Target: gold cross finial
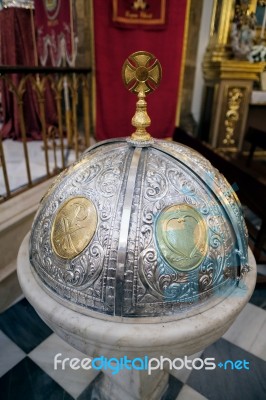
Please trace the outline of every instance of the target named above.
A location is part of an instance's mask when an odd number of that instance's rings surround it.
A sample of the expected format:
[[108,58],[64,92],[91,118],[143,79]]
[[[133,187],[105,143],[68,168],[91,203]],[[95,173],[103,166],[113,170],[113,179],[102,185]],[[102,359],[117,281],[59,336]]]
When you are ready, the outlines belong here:
[[131,135],[131,139],[135,141],[141,141],[139,142],[149,141],[151,138],[150,134],[145,130],[152,123],[147,113],[146,95],[154,91],[160,84],[162,72],[160,63],[154,56],[153,54],[143,51],[139,51],[130,55],[124,63],[122,70],[122,78],[127,89],[132,92],[138,94],[138,99],[136,107],[136,112],[132,120],[132,124],[137,130]]

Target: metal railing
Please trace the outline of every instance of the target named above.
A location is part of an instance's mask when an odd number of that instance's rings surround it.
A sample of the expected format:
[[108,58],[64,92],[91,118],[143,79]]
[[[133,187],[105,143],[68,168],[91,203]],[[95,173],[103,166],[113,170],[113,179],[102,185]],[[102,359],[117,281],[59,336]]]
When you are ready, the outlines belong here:
[[[92,126],[91,85],[91,69],[87,68],[17,67],[0,66],[0,86],[3,98],[4,91],[11,97],[18,116],[19,138],[22,147],[23,161],[26,171],[26,181],[19,187],[10,187],[10,177],[12,173],[5,153],[5,141],[3,137],[4,124],[0,130],[0,182],[3,178],[2,190],[0,192],[0,202],[8,199],[55,175],[67,165],[67,157],[70,151],[76,160],[82,151],[90,145]],[[27,92],[31,94],[31,100],[35,103],[40,127],[39,137],[42,143],[40,157],[43,157],[44,174],[37,178],[33,178],[29,148],[30,145],[27,122],[31,116],[27,114],[27,120],[25,116],[26,111],[24,99]],[[55,117],[55,121],[51,126],[47,122],[47,112],[48,92],[50,96]]]

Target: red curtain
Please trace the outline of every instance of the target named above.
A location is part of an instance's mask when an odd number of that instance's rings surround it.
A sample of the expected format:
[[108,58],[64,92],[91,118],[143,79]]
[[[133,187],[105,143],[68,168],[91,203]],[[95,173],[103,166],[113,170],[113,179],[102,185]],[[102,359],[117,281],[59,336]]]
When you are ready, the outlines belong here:
[[[34,66],[34,56],[30,14],[30,10],[19,8],[7,8],[0,11],[0,23],[1,47],[0,51],[1,55],[1,65],[16,66],[20,65],[29,66]],[[9,92],[8,85],[1,79],[1,89],[3,112],[3,117],[2,138],[11,137],[9,138],[18,139],[21,137],[17,102],[16,96]],[[27,85],[27,90],[24,96],[24,105],[26,124],[29,137],[33,139],[40,139],[40,125],[37,110],[37,105],[36,100],[29,85]],[[20,78],[18,75],[13,74],[8,76],[17,88]]]
[[[106,0],[105,2],[94,0],[94,24],[95,46],[96,92],[96,136],[98,140],[102,140],[115,137],[129,136],[133,131],[131,124],[131,119],[135,112],[136,96],[127,91],[122,83],[121,74],[122,66],[125,60],[131,53],[142,50],[150,52],[158,58],[162,66],[162,80],[158,89],[147,97],[148,113],[152,122],[148,130],[153,137],[160,138],[171,137],[174,130],[177,104],[177,98],[180,82],[180,78],[183,44],[184,46],[184,34],[187,0],[165,0],[165,21],[164,26],[141,23],[137,24],[127,23],[122,24],[114,20],[114,4],[119,7],[119,1]],[[133,3],[142,3],[124,0],[124,4],[119,8],[122,13],[124,6],[128,8],[127,16],[137,11],[132,8]],[[143,2],[149,5],[148,13],[152,14],[153,0]],[[137,12],[141,13],[140,8]]]
[[[34,55],[32,29],[30,10],[22,8],[11,7],[5,8],[0,12],[0,44],[1,64],[9,66],[34,66]],[[1,99],[3,108],[3,125],[1,130],[2,138],[6,138],[21,139],[21,135],[17,100],[16,96],[11,93],[6,82],[2,79],[0,82]],[[23,97],[23,106],[27,139],[41,139],[41,124],[39,114],[39,110],[36,95],[30,84],[27,82],[25,93]],[[46,119],[47,127],[57,124],[57,119],[55,106],[50,87],[47,87],[46,94]],[[15,74],[8,75],[17,89],[22,76]]]

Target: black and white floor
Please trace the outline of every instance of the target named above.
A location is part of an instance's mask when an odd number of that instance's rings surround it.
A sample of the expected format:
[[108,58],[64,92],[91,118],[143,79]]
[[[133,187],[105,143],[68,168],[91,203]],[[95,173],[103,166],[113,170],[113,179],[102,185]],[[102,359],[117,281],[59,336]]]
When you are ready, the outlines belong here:
[[[85,356],[64,342],[45,325],[25,298],[24,298],[0,315],[0,398],[4,400],[48,400],[93,399],[93,388],[99,377],[98,371],[92,370],[72,370],[67,365],[65,370],[59,369],[55,370],[53,364],[55,354],[60,353],[71,358],[76,357],[81,359]],[[205,399],[216,400],[266,400],[266,288],[256,290],[250,301],[227,333],[219,340],[196,356],[199,357],[214,357],[222,362],[229,359],[234,360],[246,360],[249,364],[249,369],[235,370],[217,368],[211,371],[182,369],[173,373],[170,377],[168,390],[162,400],[201,400]]]

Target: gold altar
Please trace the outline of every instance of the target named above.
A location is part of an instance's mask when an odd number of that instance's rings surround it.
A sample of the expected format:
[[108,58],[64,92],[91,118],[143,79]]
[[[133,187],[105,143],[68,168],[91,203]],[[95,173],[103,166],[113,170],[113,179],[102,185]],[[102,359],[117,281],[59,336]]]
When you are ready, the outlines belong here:
[[[241,151],[245,133],[251,94],[254,84],[260,82],[260,77],[266,66],[265,62],[252,62],[235,56],[233,52],[230,40],[233,19],[235,14],[235,6],[237,2],[234,0],[214,0],[209,44],[206,50],[203,62],[203,73],[205,84],[205,91],[203,99],[200,130],[203,132],[203,139],[208,141],[212,147],[225,151]],[[258,1],[250,0],[247,15],[255,12]]]

